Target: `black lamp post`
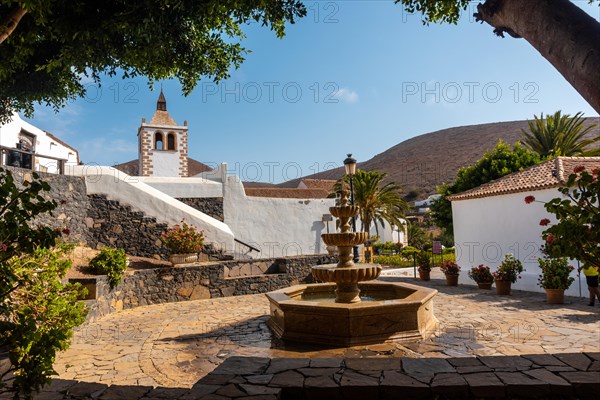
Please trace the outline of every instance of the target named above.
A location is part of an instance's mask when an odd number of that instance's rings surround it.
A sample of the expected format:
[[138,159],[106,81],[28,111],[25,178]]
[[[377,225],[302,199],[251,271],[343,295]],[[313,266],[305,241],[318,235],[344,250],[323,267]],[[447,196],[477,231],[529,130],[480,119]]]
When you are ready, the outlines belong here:
[[[347,154],[347,158],[343,162],[345,169],[345,173],[349,176],[350,180],[350,201],[351,205],[354,205],[354,197],[353,184],[354,176],[356,172],[356,159],[352,158],[352,154]],[[353,249],[353,253],[354,259],[352,260],[356,263],[359,262],[358,246],[354,244]],[[353,231],[356,232],[356,218],[352,216],[352,221]]]

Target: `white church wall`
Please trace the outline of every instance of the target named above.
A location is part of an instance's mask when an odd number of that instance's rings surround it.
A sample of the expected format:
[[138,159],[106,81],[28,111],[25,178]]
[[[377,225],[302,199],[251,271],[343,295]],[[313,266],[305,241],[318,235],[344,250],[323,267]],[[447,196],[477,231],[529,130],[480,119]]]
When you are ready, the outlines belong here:
[[180,155],[178,151],[153,150],[149,155],[151,161],[153,176],[158,177],[178,177],[180,173],[179,169],[180,163]]
[[[555,189],[542,190],[455,201],[452,202],[455,247],[457,262],[463,270],[459,277],[459,284],[476,285],[467,275],[469,269],[480,264],[488,265],[493,272],[507,253],[511,253],[522,262],[525,271],[513,286],[514,289],[536,292],[545,292],[537,283],[541,272],[537,260],[541,255],[540,249],[543,244],[542,232],[545,228],[539,224],[541,219],[548,218],[553,224],[557,220],[545,210],[543,203],[562,195]],[[571,296],[579,296],[579,285],[576,270],[571,273],[576,280],[565,293]],[[534,195],[537,201],[527,205],[524,200],[527,195]],[[584,278],[581,278],[584,295],[587,291]],[[576,267],[576,260],[570,263]]]
[[[325,245],[321,239],[321,234],[326,232],[326,227],[322,219],[323,214],[329,214],[329,207],[334,205],[334,199],[307,199],[267,198],[246,196],[242,183],[237,177],[228,177],[224,190],[224,212],[225,222],[232,230],[236,238],[261,250],[259,254],[251,251],[250,255],[255,258],[263,258],[326,253]],[[243,246],[238,246],[238,251],[244,252],[248,249]],[[335,225],[330,224],[330,230]]]

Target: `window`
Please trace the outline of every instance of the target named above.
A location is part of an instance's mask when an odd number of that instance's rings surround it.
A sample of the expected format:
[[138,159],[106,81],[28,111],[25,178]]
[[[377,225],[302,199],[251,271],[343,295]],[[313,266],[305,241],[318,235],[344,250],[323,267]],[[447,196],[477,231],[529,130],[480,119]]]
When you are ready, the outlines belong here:
[[157,150],[163,150],[163,134],[160,132],[156,132],[155,135],[155,139],[154,148]]
[[171,133],[168,134],[167,139],[167,150],[176,150],[176,145],[175,134],[171,132]]

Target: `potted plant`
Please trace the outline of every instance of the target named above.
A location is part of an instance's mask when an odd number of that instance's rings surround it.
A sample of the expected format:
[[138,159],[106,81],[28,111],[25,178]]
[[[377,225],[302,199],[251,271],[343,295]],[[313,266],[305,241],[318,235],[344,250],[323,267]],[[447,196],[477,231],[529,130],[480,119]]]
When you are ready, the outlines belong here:
[[440,270],[444,273],[446,278],[446,282],[448,286],[458,286],[458,278],[460,271],[460,267],[455,263],[449,260],[445,260],[440,266]]
[[161,234],[161,240],[164,246],[168,248],[170,253],[170,260],[173,265],[187,263],[192,263],[198,261],[198,253],[202,250],[205,238],[204,232],[182,220],[181,224],[177,224]]
[[430,279],[431,265],[431,261],[429,253],[425,251],[420,251],[417,255],[418,270],[419,274],[419,278],[424,281],[429,281]]
[[538,279],[538,285],[546,290],[547,304],[564,304],[564,291],[570,287],[574,280],[574,278],[569,275],[575,269],[568,264],[567,258],[555,258],[547,257],[547,258],[538,258],[539,267],[541,268],[542,272]]
[[509,295],[511,292],[511,286],[520,276],[523,271],[522,263],[511,254],[506,254],[504,259],[493,275],[496,287],[496,293],[500,295]]
[[476,267],[472,267],[468,274],[469,278],[475,281],[480,289],[486,289],[490,290],[494,280],[494,277],[491,272],[489,267],[482,264]]

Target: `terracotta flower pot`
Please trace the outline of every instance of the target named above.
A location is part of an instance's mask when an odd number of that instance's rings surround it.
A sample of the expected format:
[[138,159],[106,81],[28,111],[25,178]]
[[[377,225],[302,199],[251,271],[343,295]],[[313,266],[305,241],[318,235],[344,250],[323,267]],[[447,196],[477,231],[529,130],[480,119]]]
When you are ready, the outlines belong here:
[[564,289],[545,289],[547,301],[548,304],[563,304],[564,302]]
[[511,293],[511,287],[512,283],[509,281],[497,280],[495,281],[496,289],[496,293],[499,295],[510,295]]
[[458,279],[459,275],[451,275],[447,274],[445,275],[446,279],[447,286],[457,286],[458,284]]
[[493,283],[478,283],[478,288],[480,289],[491,290],[492,284]]
[[426,281],[430,281],[430,272],[429,270],[425,271],[426,270],[419,270],[419,276],[420,280]]
[[191,253],[187,254],[172,254],[169,259],[171,262],[173,266],[180,264],[193,263],[198,261],[198,254],[196,253]]

